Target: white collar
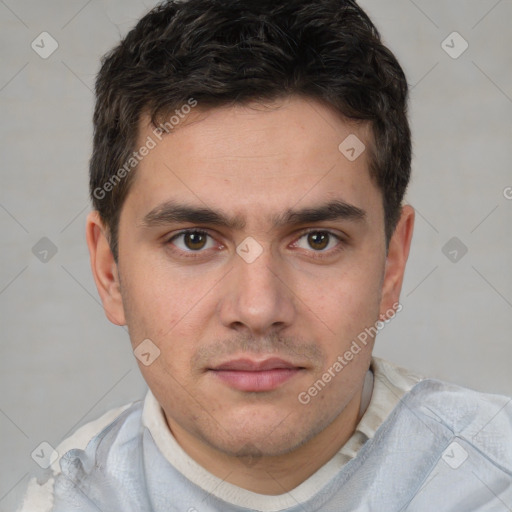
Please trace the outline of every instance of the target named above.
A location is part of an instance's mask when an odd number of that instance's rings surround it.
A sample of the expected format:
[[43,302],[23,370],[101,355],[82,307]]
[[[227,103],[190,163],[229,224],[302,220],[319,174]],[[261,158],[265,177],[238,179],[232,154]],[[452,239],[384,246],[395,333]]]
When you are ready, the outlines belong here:
[[[166,459],[187,478],[207,492],[212,494],[218,498],[237,506],[249,508],[256,508],[264,512],[273,512],[292,507],[309,499],[315,494],[350,460],[354,457],[365,442],[372,437],[402,397],[407,392],[422,378],[379,358],[373,357],[369,371],[365,379],[361,408],[365,412],[351,437],[331,459],[300,485],[285,494],[277,495],[269,495],[257,494],[224,481],[206,470],[191,458],[178,444],[167,425],[163,411],[153,394],[149,390],[145,399],[142,422],[149,430],[157,446]],[[373,390],[369,392],[371,385],[373,380]]]

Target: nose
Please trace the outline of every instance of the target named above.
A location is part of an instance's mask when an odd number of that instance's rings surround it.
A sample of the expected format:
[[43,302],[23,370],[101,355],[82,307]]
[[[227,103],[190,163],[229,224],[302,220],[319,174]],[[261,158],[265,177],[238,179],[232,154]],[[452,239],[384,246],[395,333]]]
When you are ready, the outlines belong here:
[[227,327],[241,332],[245,331],[255,336],[267,335],[275,331],[280,331],[293,324],[296,313],[292,288],[293,284],[280,263],[279,258],[273,257],[271,249],[265,247],[256,259],[242,257],[244,252],[234,255],[234,268],[228,275],[223,287],[223,296],[221,300],[219,311],[221,322]]

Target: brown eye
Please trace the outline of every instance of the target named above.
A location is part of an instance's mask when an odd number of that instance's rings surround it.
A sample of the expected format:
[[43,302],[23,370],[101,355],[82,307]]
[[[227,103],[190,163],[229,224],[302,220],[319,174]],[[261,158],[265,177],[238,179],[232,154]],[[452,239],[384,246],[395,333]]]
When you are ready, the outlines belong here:
[[310,252],[312,256],[316,253],[320,253],[319,256],[325,254],[326,256],[334,254],[339,249],[343,247],[341,237],[329,231],[316,231],[310,231],[305,233],[296,241],[294,245]]
[[189,233],[184,233],[184,242],[187,248],[191,250],[198,250],[202,249],[206,245],[207,237],[205,234],[198,232],[193,232]]
[[330,234],[325,232],[314,232],[308,234],[308,242],[311,247],[316,250],[321,250],[325,249],[328,245],[330,240]]
[[171,238],[168,243],[173,245],[183,252],[204,252],[203,249],[209,249],[215,246],[215,243],[212,237],[206,232],[195,230],[191,230],[187,231],[182,231]]

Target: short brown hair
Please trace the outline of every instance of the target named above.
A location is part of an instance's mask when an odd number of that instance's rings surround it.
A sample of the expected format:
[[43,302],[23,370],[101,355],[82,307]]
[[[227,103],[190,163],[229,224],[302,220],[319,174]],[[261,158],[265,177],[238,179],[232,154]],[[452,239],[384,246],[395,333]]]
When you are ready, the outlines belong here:
[[93,205],[108,228],[110,246],[117,262],[118,256],[118,228],[120,213],[135,172],[122,172],[123,166],[133,155],[138,133],[138,122],[146,111],[155,125],[164,116],[186,104],[192,98],[205,108],[263,100],[272,100],[295,94],[318,100],[330,106],[346,118],[371,122],[373,141],[369,149],[370,173],[382,192],[385,217],[386,240],[390,239],[400,215],[402,200],[410,177],[411,155],[411,136],[407,116],[408,85],[402,69],[391,51],[382,44],[379,32],[355,0],[170,0],[160,4],[145,15],[120,43],[104,57],[96,82],[93,153],[90,162],[90,192]]

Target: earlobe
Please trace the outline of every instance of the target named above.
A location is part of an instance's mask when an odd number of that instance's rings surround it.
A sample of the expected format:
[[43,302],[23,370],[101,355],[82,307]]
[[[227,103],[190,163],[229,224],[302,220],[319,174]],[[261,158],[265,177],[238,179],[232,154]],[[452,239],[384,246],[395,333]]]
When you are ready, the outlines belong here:
[[108,232],[97,211],[93,211],[88,214],[86,225],[86,239],[89,250],[91,267],[93,275],[107,318],[113,323],[117,325],[126,325],[123,303],[120,289],[120,285],[117,265],[114,259],[108,240]]
[[388,310],[392,308],[393,304],[397,304],[399,301],[406,264],[408,257],[413,233],[415,213],[413,208],[409,205],[405,205],[402,209],[400,218],[390,241],[386,261],[386,266],[382,293],[381,308],[381,315]]

